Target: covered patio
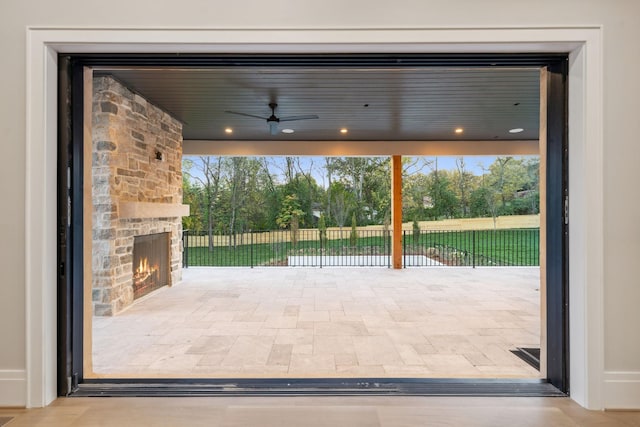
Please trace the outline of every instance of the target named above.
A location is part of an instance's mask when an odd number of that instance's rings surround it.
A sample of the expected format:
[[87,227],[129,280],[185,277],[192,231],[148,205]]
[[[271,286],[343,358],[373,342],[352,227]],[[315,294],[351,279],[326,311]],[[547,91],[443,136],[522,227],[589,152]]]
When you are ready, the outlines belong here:
[[497,378],[540,378],[539,372],[511,353],[516,347],[540,347],[540,283],[538,267],[493,267],[489,268],[447,267],[411,268],[400,270],[381,268],[193,268],[184,269],[182,281],[137,300],[115,317],[93,317],[92,373],[84,377],[141,378],[294,378],[341,377],[436,378],[440,377]]

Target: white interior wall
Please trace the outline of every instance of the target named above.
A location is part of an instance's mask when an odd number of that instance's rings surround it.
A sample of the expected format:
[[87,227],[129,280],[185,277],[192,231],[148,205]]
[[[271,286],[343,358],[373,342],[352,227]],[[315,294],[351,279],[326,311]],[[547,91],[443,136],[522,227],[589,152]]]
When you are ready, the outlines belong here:
[[[582,298],[586,303],[572,308],[573,327],[582,322],[587,331],[604,330],[604,343],[598,333],[571,337],[572,348],[585,347],[582,364],[572,366],[572,396],[587,407],[640,407],[640,340],[634,339],[633,332],[640,324],[640,290],[634,265],[640,253],[640,225],[637,220],[640,199],[634,198],[639,171],[640,146],[637,142],[640,81],[635,75],[640,64],[640,47],[631,41],[640,39],[640,3],[630,1],[584,0],[525,0],[518,2],[461,0],[445,2],[399,0],[392,4],[365,0],[309,2],[290,0],[255,2],[250,8],[238,2],[214,3],[207,0],[187,0],[150,9],[147,2],[133,0],[44,2],[35,0],[5,0],[2,4],[0,43],[5,56],[1,82],[0,121],[6,164],[0,171],[0,187],[5,200],[0,229],[5,237],[0,244],[0,263],[5,281],[0,288],[0,405],[45,405],[54,397],[54,360],[43,356],[38,347],[50,349],[56,338],[50,334],[55,297],[55,258],[55,216],[55,179],[55,148],[43,143],[55,139],[55,112],[44,108],[55,96],[55,78],[45,84],[45,76],[32,74],[55,65],[55,56],[43,49],[32,51],[39,33],[26,28],[156,28],[144,35],[157,42],[178,43],[191,41],[193,48],[205,51],[213,44],[233,52],[237,43],[266,49],[319,40],[325,43],[306,45],[308,52],[334,42],[351,51],[375,42],[379,51],[423,46],[415,41],[425,36],[421,30],[451,28],[455,31],[432,31],[426,36],[431,50],[448,51],[454,42],[478,43],[473,29],[509,28],[525,35],[546,28],[562,42],[582,28],[603,28],[589,45],[596,50],[576,51],[572,58],[571,107],[576,116],[588,117],[586,126],[580,127],[570,119],[570,141],[603,137],[601,147],[571,146],[571,158],[584,160],[583,167],[594,167],[588,172],[572,169],[572,180],[587,179],[589,187],[571,206],[588,207],[596,213],[571,211],[572,230],[581,229],[583,235],[572,234],[571,249],[583,250],[592,265],[572,265],[572,301]],[[128,43],[132,33],[86,32],[84,38],[64,47],[84,51],[83,41],[101,41],[88,48],[110,50],[122,47],[104,41]],[[589,86],[604,95],[597,117],[589,117],[592,99],[584,89]],[[168,28],[245,30],[213,33],[203,40],[194,38],[195,31],[162,31]],[[500,39],[478,44],[467,44],[465,49],[495,50]],[[56,31],[50,42],[63,41],[72,32]],[[38,267],[32,263],[39,253],[46,257]],[[502,48],[518,50],[524,45],[518,43]],[[302,30],[274,32],[270,28]],[[43,105],[33,105],[34,100],[45,101]]]

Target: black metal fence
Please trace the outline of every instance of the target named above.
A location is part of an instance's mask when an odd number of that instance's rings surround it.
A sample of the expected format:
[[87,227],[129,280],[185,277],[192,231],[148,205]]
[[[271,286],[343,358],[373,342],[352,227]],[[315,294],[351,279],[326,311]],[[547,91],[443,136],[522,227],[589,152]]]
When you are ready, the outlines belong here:
[[[531,229],[470,230],[466,231],[403,231],[403,266],[422,265],[420,262],[427,262],[423,265],[469,266],[539,266],[539,228]],[[423,256],[415,262],[407,262],[407,258],[413,256]]]
[[[371,266],[390,267],[392,262],[391,255],[392,232],[379,229],[359,229],[354,233],[349,227],[342,230],[327,230],[323,232],[311,229],[299,230],[294,234],[290,230],[252,231],[230,235],[209,235],[205,232],[183,231],[183,266],[303,266],[310,267]],[[539,229],[526,229],[473,230],[462,231],[404,230],[402,238],[402,255],[403,267],[436,266],[539,266]]]

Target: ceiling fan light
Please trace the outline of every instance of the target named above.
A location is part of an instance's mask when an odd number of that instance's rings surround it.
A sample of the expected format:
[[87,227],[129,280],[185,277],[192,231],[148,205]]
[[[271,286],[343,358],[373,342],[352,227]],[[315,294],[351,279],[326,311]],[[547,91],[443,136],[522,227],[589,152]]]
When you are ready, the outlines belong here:
[[[319,119],[319,116],[314,114],[280,117],[276,117],[275,110],[278,104],[274,102],[268,104],[272,114],[268,117],[264,117],[252,114],[242,112],[238,112],[229,110],[225,110],[225,114],[226,113],[265,120],[269,126],[270,133],[273,137],[278,134],[278,123],[283,122],[303,120],[314,119]],[[284,132],[287,133],[293,133],[293,129],[291,132]]]

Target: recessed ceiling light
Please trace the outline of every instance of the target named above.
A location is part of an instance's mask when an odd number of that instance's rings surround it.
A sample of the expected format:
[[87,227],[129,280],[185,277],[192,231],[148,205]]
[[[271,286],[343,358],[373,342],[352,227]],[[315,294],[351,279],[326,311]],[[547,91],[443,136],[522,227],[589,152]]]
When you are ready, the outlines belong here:
[[524,131],[524,129],[522,128],[514,128],[509,130],[509,133],[514,133],[512,134],[519,133],[520,133]]
[[284,130],[283,128],[281,132],[286,134],[290,134],[294,133],[294,130],[289,128],[285,128]]
[[233,132],[233,129],[231,128],[225,128],[225,133],[230,134],[234,133]]
[[457,134],[462,134],[464,132],[463,128],[456,128],[454,132]]
[[341,130],[340,128],[340,133],[344,134],[348,133],[348,129],[344,128],[342,128]]

